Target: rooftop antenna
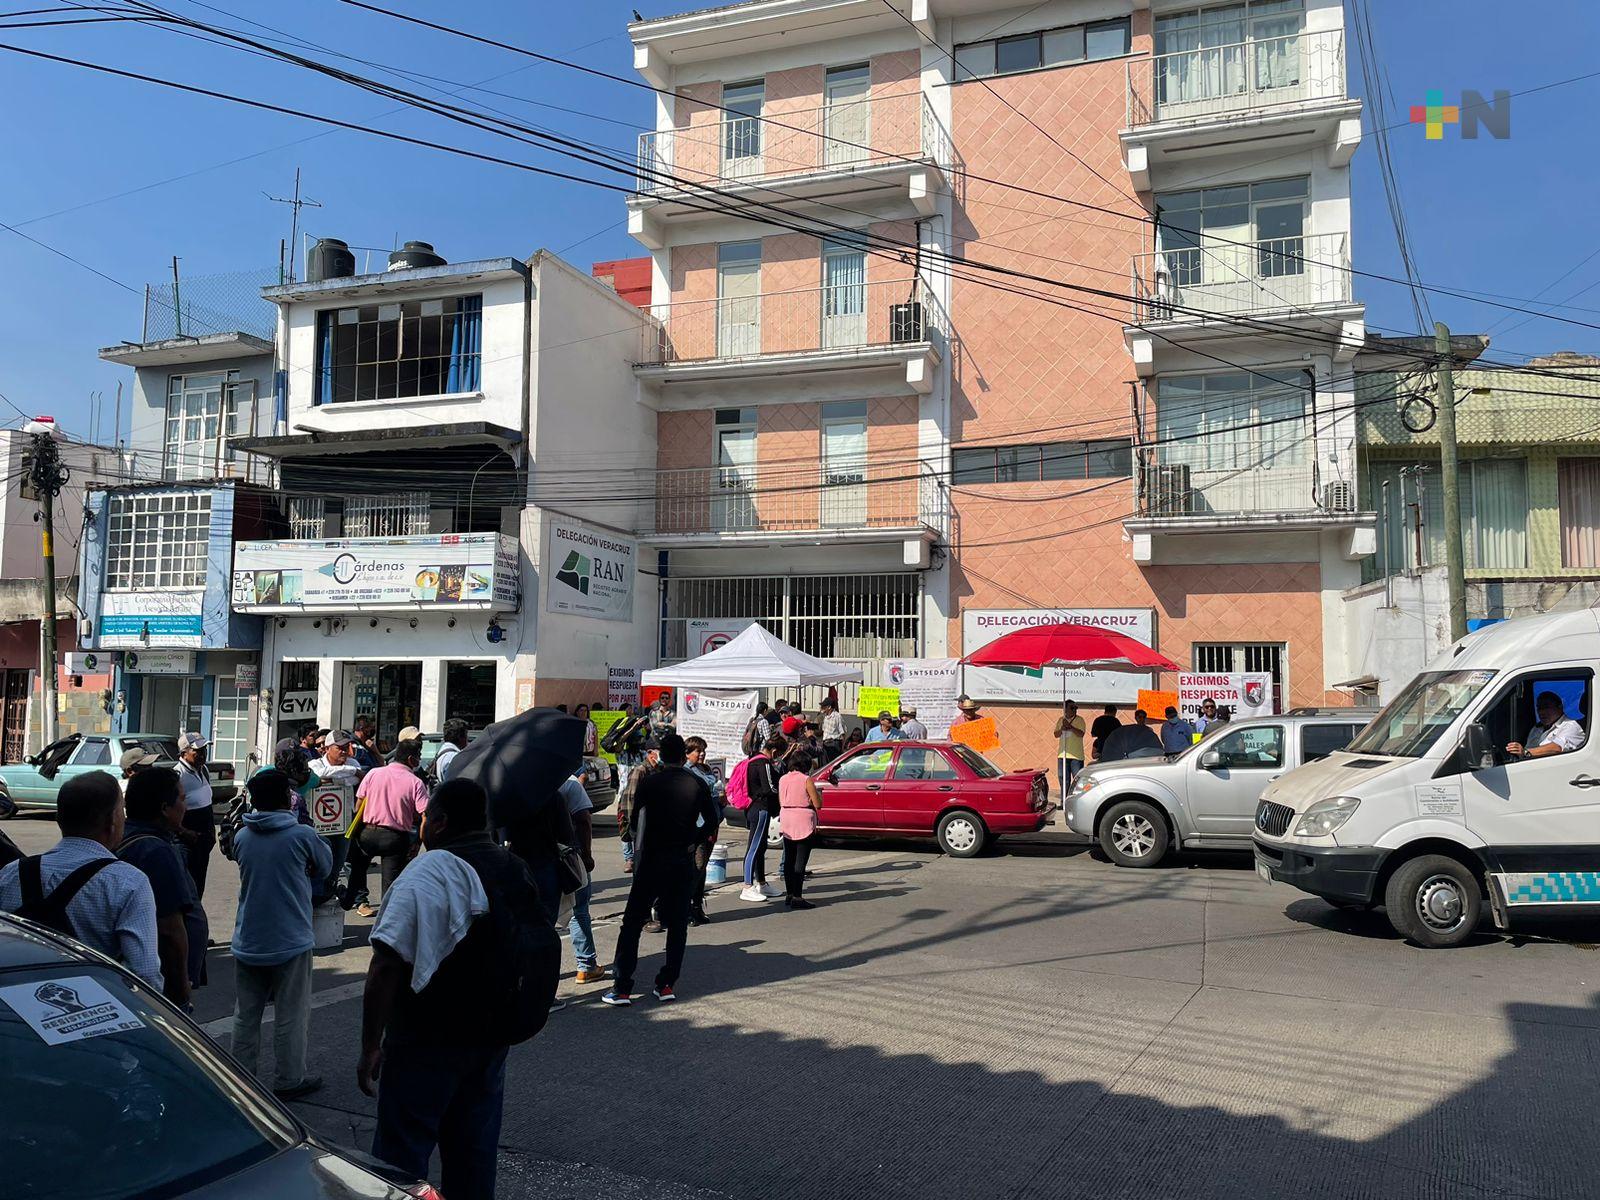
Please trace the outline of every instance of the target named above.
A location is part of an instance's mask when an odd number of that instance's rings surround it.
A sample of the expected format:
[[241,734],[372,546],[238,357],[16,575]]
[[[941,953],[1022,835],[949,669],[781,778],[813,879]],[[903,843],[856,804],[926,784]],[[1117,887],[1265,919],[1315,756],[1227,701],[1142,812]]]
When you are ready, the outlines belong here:
[[[309,198],[301,198],[301,169],[297,167],[295,174],[294,192],[292,197],[275,197],[263,192],[269,201],[283,203],[290,206],[292,210],[291,230],[288,245],[298,251],[298,220],[302,207],[322,207],[321,203]],[[289,282],[296,282],[296,264],[292,258],[289,264]]]

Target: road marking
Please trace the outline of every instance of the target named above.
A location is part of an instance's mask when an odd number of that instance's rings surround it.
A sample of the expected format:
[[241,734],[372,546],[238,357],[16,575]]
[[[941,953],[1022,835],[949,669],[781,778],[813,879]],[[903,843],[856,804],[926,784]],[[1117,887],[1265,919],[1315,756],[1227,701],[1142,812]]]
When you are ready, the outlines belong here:
[[[309,1009],[313,1010],[360,997],[364,994],[365,984],[364,979],[313,993],[309,1003]],[[232,1031],[234,1017],[230,1014],[205,1023],[201,1027],[205,1033],[215,1039]],[[263,1026],[275,1020],[275,1005],[268,1005],[264,1012],[262,1020]]]

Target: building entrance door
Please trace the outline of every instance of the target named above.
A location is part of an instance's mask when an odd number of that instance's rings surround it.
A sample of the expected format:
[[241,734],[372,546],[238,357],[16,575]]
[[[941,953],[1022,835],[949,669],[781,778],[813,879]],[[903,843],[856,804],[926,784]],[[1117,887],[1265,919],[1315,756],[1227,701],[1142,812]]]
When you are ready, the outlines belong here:
[[29,696],[31,672],[25,669],[10,669],[5,672],[3,706],[0,728],[0,759],[9,764],[23,761],[27,754],[27,709]]
[[418,663],[401,663],[382,666],[378,672],[377,721],[377,734],[379,745],[386,750],[395,746],[398,733],[403,727],[419,724],[422,672],[422,665]]
[[446,662],[445,667],[445,689],[443,710],[446,719],[460,719],[466,722],[470,732],[475,736],[495,721],[496,689],[496,665],[492,663],[466,662]]
[[140,723],[142,732],[156,733],[175,737],[184,732],[198,732],[209,739],[209,731],[202,729],[202,699],[203,679],[199,677],[145,676],[144,681],[144,703]]

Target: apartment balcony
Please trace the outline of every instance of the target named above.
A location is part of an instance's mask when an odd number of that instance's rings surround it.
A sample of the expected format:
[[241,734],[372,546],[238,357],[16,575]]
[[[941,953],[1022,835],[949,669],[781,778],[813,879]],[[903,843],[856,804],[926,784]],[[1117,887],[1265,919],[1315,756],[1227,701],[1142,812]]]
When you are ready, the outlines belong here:
[[1340,361],[1352,358],[1364,339],[1363,306],[1354,298],[1347,235],[1337,233],[1261,240],[1206,242],[1135,256],[1132,268],[1132,309],[1126,333],[1140,375],[1154,374],[1160,350],[1221,338],[1292,332],[1333,337]]
[[1121,133],[1126,164],[1139,190],[1151,188],[1151,173],[1169,162],[1191,162],[1200,157],[1248,152],[1251,142],[1270,142],[1276,152],[1295,145],[1326,145],[1332,166],[1346,166],[1360,140],[1360,100],[1347,96],[1344,30],[1334,29],[1168,53],[1135,60],[1128,63],[1126,127]]
[[659,545],[676,547],[746,545],[903,543],[907,547],[905,563],[926,566],[927,547],[947,534],[949,495],[943,479],[927,464],[865,462],[704,467],[657,472],[653,525],[639,532]]
[[1369,553],[1375,514],[1357,511],[1355,484],[1348,469],[1340,473],[1337,464],[1321,465],[1308,462],[1309,450],[1297,450],[1299,432],[1287,435],[1278,449],[1240,444],[1205,446],[1188,462],[1158,451],[1139,465],[1137,514],[1123,522],[1125,531],[1132,537],[1135,562],[1156,561],[1160,539],[1198,535],[1241,534],[1257,536],[1276,532],[1345,530],[1345,556],[1353,558]]
[[873,96],[801,110],[768,112],[760,116],[733,116],[709,109],[703,121],[680,128],[642,133],[639,137],[637,193],[628,200],[630,233],[651,248],[661,248],[670,223],[706,218],[709,210],[740,203],[775,203],[802,214],[809,206],[900,199],[921,216],[933,214],[939,193],[947,189],[945,170],[956,162],[952,139],[919,90]]
[[846,284],[796,291],[761,293],[656,306],[653,311],[659,323],[648,336],[635,369],[641,380],[653,385],[737,383],[742,387],[761,377],[790,377],[799,372],[849,373],[880,389],[872,395],[923,393],[931,390],[934,367],[948,348],[948,323],[943,309],[924,284],[907,278],[894,281]]

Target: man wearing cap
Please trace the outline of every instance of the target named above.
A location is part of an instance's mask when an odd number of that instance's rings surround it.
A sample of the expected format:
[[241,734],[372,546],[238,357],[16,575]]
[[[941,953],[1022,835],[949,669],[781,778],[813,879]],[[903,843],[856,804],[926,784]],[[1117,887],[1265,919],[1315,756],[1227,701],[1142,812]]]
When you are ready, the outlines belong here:
[[[325,736],[322,756],[314,759],[309,765],[310,772],[321,783],[337,783],[347,785],[352,800],[363,773],[352,753],[353,738],[349,731],[341,729],[332,731]],[[367,902],[368,896],[366,873],[371,861],[361,858],[354,844],[346,865],[349,881],[341,897],[342,906],[347,910]]]
[[980,719],[980,705],[964,694],[958,701],[958,715],[953,719],[952,724],[957,725],[966,723]]
[[896,740],[902,740],[905,735],[901,730],[895,728],[893,715],[885,709],[878,714],[878,722],[867,734],[865,740],[868,744],[872,743]]
[[928,740],[928,731],[926,726],[917,719],[917,713],[915,708],[902,706],[902,714],[901,735],[908,740]]
[[121,754],[119,764],[121,772],[120,781],[123,792],[126,793],[128,780],[141,770],[156,763],[159,759],[158,755],[141,747],[130,747]]
[[215,819],[213,809],[213,792],[206,760],[207,739],[197,732],[187,732],[178,737],[179,762],[176,770],[183,793],[185,811],[179,836],[185,847],[186,863],[198,897],[203,898],[210,855],[216,843]]

